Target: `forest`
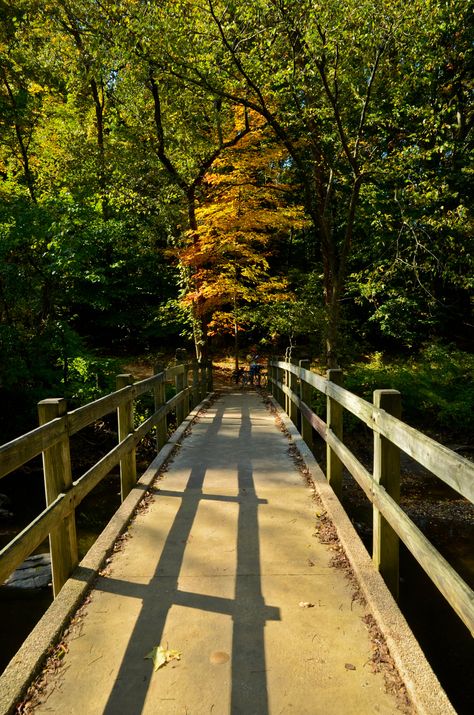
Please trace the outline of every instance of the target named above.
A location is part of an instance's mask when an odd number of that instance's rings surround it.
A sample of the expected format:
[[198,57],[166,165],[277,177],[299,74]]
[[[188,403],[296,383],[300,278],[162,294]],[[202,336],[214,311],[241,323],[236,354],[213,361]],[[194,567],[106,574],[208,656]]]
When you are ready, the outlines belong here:
[[35,425],[37,400],[59,394],[77,405],[113,388],[118,362],[125,356],[146,355],[152,360],[184,346],[198,358],[232,353],[236,341],[245,355],[251,347],[263,355],[292,353],[330,367],[341,365],[360,394],[382,375],[413,399],[412,417],[428,410],[439,429],[471,428],[473,423],[473,320],[472,155],[473,29],[471,0],[325,0],[160,0],[0,0],[0,391],[1,403],[0,436],[2,442]]

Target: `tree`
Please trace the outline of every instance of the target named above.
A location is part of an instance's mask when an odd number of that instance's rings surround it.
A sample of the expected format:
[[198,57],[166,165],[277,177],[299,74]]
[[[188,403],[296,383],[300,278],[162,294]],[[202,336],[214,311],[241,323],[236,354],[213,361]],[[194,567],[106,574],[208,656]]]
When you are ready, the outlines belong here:
[[378,138],[380,155],[377,184],[363,187],[361,198],[361,223],[367,238],[351,261],[350,292],[364,310],[377,337],[389,336],[399,345],[414,347],[436,335],[466,339],[472,328],[470,297],[473,285],[472,198],[469,178],[473,147],[471,137],[473,118],[469,97],[472,78],[472,25],[467,19],[468,7],[464,2],[431,5],[431,21],[418,36],[418,41],[409,43],[392,55],[392,76],[386,79],[399,89],[390,91],[391,102],[378,106],[383,120],[379,122]]
[[[255,3],[208,1],[204,4],[190,1],[179,3],[181,13],[173,30],[168,29],[168,42],[160,54],[162,71],[179,80],[184,87],[194,86],[203,89],[224,101],[245,106],[259,113],[273,130],[291,157],[296,179],[302,186],[306,211],[313,224],[314,236],[320,246],[324,277],[324,295],[327,312],[327,350],[329,365],[336,362],[341,305],[356,228],[359,233],[358,218],[362,187],[377,182],[383,174],[386,149],[381,141],[386,126],[388,108],[399,105],[410,79],[405,56],[411,56],[411,47],[425,47],[428,28],[435,17],[438,29],[442,26],[443,7],[420,0],[410,3],[365,0],[344,5],[331,1],[321,5],[306,1],[261,0]],[[177,41],[178,26],[183,40]]]
[[185,300],[198,304],[211,334],[233,332],[235,339],[236,370],[238,366],[238,334],[245,324],[252,324],[252,315],[260,303],[273,303],[288,297],[287,282],[271,265],[280,243],[293,231],[301,229],[306,223],[302,207],[294,202],[294,188],[285,183],[286,151],[275,140],[265,123],[254,117],[247,118],[246,112],[236,111],[236,125],[254,125],[253,131],[243,134],[238,142],[224,151],[204,177],[203,198],[196,211],[197,230],[190,235],[187,246],[180,253],[181,261],[189,267],[194,278],[192,290],[186,293]]

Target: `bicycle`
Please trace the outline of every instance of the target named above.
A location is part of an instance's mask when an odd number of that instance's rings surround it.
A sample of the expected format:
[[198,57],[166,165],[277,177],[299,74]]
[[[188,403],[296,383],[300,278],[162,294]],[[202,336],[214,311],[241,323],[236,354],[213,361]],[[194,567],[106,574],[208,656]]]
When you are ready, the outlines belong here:
[[252,384],[250,372],[246,370],[245,369],[241,376],[241,383],[242,387],[248,386]]
[[248,370],[250,371],[245,371],[242,377],[242,385],[245,386],[250,385],[255,387],[259,389],[265,389],[268,384],[268,379],[267,374],[259,371],[256,372]]
[[242,377],[245,372],[245,368],[240,368],[238,369],[233,371],[231,377],[232,382],[237,385],[241,381]]
[[237,385],[241,384],[241,387],[254,386],[258,388],[266,388],[268,383],[267,373],[260,372],[260,370],[247,370],[243,368],[240,368],[232,373],[232,382]]

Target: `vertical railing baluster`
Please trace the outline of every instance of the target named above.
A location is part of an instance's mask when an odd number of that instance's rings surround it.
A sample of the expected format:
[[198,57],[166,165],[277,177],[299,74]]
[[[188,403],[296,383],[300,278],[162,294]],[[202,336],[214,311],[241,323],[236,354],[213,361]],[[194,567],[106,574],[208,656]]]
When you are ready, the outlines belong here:
[[[162,373],[162,379],[154,386],[154,407],[156,411],[162,407],[166,402],[164,372],[164,367],[162,363],[155,365],[154,369],[155,375]],[[159,420],[156,426],[156,447],[157,453],[159,452],[166,442],[167,438],[167,422],[166,415],[163,415]]]
[[183,400],[183,419],[186,418],[190,411],[190,395],[188,390],[189,384],[189,369],[190,367],[188,363],[184,363],[183,384],[183,390],[186,390]]
[[[277,398],[280,405],[284,410],[286,405],[285,398],[285,394],[282,387],[278,387],[277,392]],[[281,386],[283,386],[285,379],[285,371],[281,366],[277,366],[277,379]],[[278,362],[280,363],[284,361],[284,357],[279,357]]]
[[[176,425],[178,428],[184,419],[184,405],[183,394],[177,403],[175,411],[176,415]],[[184,385],[184,366],[178,366],[183,367],[183,371],[181,369],[175,377],[175,381],[176,395],[182,392]]]
[[[338,498],[341,498],[342,492],[342,475],[343,465],[339,458],[327,443],[326,458],[326,476],[334,492]],[[327,399],[327,413],[326,420],[327,426],[338,439],[342,441],[343,437],[343,408],[336,400],[328,396]],[[338,385],[342,384],[342,369],[329,369],[327,372],[327,380]]]
[[[301,434],[305,442],[310,449],[313,450],[313,430],[312,426],[305,416],[301,412]],[[300,373],[300,400],[310,407],[311,388],[307,382],[306,382],[303,377]],[[301,371],[310,369],[310,362],[307,358],[299,361],[299,366]]]
[[[55,598],[68,578],[72,573],[78,562],[78,554],[75,515],[75,511],[71,511],[50,534],[50,547],[52,567],[53,594]],[[66,429],[58,442],[43,452],[43,464],[46,499],[47,505],[51,504],[60,494],[68,491],[72,485],[72,476],[69,437]],[[40,425],[67,414],[67,401],[63,398],[51,398],[38,402],[38,413]]]
[[[136,463],[136,450],[133,446],[128,453],[124,455],[120,461],[121,499],[123,501],[135,485],[137,480]],[[120,444],[128,435],[133,433],[134,429],[134,408],[133,403],[132,390],[130,389],[129,397],[117,408],[118,430],[118,440]],[[130,374],[119,374],[116,379],[116,385],[118,390],[133,384],[133,376]]]
[[[291,391],[291,395],[288,396],[288,409],[287,411],[289,415],[291,420],[298,430],[298,421],[299,412],[298,405],[293,401],[292,396],[298,397],[298,377],[292,372],[288,369],[287,376],[288,374],[287,385]],[[295,362],[289,359],[288,364],[295,364]]]
[[200,402],[199,395],[199,367],[198,363],[195,358],[192,362],[192,406],[193,408]]
[[[379,511],[374,504],[373,509],[373,560],[394,598],[398,601],[399,589],[399,537]],[[398,504],[400,499],[400,449],[386,438],[374,431],[374,455],[373,476],[375,481],[385,488],[388,495]],[[398,418],[401,418],[401,396],[398,390],[375,390],[373,394],[374,406]]]
[[206,385],[207,391],[208,393],[213,392],[213,367],[212,362],[210,359],[206,364],[206,373],[207,381],[206,379],[207,384]]

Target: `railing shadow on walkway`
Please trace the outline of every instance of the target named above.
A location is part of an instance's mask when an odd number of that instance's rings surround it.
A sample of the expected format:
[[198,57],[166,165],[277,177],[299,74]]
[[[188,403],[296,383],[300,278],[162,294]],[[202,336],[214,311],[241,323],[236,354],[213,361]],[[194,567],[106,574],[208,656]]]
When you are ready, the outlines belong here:
[[[116,594],[142,599],[142,607],[104,711],[104,715],[114,715],[120,711],[127,693],[133,690],[133,698],[127,699],[129,715],[138,715],[142,713],[150,684],[150,677],[143,679],[143,671],[136,672],[136,663],[142,662],[143,654],[161,642],[168,613],[176,605],[230,616],[233,622],[232,645],[232,678],[230,711],[233,715],[255,712],[264,715],[269,714],[265,661],[264,630],[267,620],[280,620],[279,609],[265,604],[261,588],[258,519],[258,506],[267,502],[256,495],[251,460],[238,457],[238,496],[218,495],[207,495],[202,492],[208,464],[200,461],[193,465],[184,492],[156,491],[157,497],[174,495],[182,500],[169,533],[150,585],[134,584],[108,578],[100,581],[96,587]],[[235,581],[235,598],[231,599],[185,592],[179,589],[178,582],[188,540],[201,501],[206,499],[232,501],[239,504],[237,535],[237,567]],[[235,454],[239,456],[239,443],[248,445],[253,436],[249,411],[244,405],[238,440],[235,445]],[[205,435],[207,438],[217,435],[224,415],[224,403],[217,403],[217,412]],[[166,574],[162,588],[155,587],[162,573]]]

